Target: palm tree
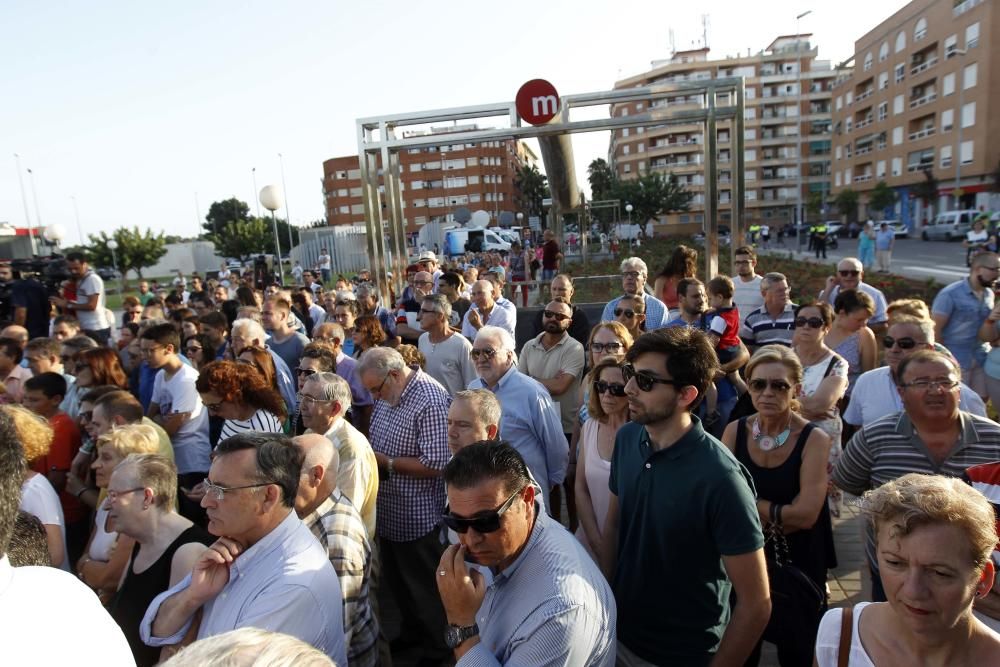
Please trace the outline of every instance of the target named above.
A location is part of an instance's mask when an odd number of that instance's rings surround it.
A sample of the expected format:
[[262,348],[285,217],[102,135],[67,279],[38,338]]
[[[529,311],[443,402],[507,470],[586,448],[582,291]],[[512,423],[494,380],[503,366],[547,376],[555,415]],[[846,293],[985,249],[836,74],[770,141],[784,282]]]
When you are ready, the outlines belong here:
[[934,215],[934,203],[938,195],[938,181],[934,175],[932,169],[928,168],[923,171],[925,179],[913,187],[913,195],[924,203],[928,207],[929,213],[927,220],[933,219]]
[[533,165],[521,167],[515,178],[515,185],[519,191],[522,204],[530,214],[540,215],[543,205],[543,200],[551,195],[547,183],[547,177],[539,172],[537,166]]

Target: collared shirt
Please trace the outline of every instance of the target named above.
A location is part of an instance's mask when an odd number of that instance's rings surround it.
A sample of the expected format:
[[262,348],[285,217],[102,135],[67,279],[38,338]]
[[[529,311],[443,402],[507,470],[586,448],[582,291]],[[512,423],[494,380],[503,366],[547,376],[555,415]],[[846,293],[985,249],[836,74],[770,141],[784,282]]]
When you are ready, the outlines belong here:
[[510,443],[521,455],[535,480],[542,484],[545,507],[551,507],[548,495],[550,489],[564,481],[568,462],[568,444],[564,435],[559,412],[545,387],[532,378],[520,372],[514,365],[500,378],[495,388],[489,388],[480,377],[469,384],[469,389],[487,389],[492,390],[502,407],[500,426],[500,437]]
[[471,359],[470,353],[472,348],[471,344],[465,336],[458,334],[451,334],[444,340],[438,343],[433,343],[430,339],[430,333],[424,332],[418,339],[418,349],[426,358],[425,370],[447,390],[452,397],[458,392],[464,390],[468,383],[476,378],[476,371]]
[[794,330],[795,304],[789,302],[777,317],[772,317],[764,306],[746,315],[740,335],[745,345],[756,347],[772,344],[779,344],[791,347]]
[[[653,295],[643,292],[644,305],[646,318],[645,321],[645,329],[649,331],[665,327],[669,319],[669,312],[667,306]],[[603,310],[601,320],[607,322],[615,320],[614,311],[620,301],[625,297],[621,296],[610,301]]]
[[[337,475],[337,489],[350,500],[358,510],[363,520],[370,539],[374,539],[376,526],[376,509],[379,481],[377,461],[371,446],[365,436],[344,419],[340,417],[323,435],[333,443],[338,452],[339,464]],[[313,433],[312,429],[307,429],[305,433]]]
[[593,561],[576,539],[557,522],[536,506],[536,519],[526,545],[511,565],[496,574],[476,615],[476,621],[480,629],[480,642],[458,660],[457,666],[529,665],[533,667],[592,666],[614,666],[616,656],[616,605],[609,586]]
[[104,608],[93,591],[70,573],[56,568],[35,566],[13,567],[5,554],[0,559],[0,623],[6,638],[2,652],[4,665],[102,665],[108,667],[135,665],[135,660],[121,629]]
[[351,390],[351,405],[361,407],[373,405],[373,400],[370,394],[361,382],[356,370],[357,364],[357,360],[345,353],[342,348],[336,359],[336,374],[347,382]]
[[546,349],[542,342],[545,332],[526,343],[521,352],[518,362],[518,371],[536,379],[541,378],[552,379],[562,374],[570,374],[574,379],[569,388],[561,395],[552,397],[559,408],[563,433],[571,433],[576,420],[580,404],[580,386],[585,364],[585,357],[583,346],[564,332],[561,339],[551,348]]
[[24,387],[24,382],[34,376],[29,369],[15,365],[4,379],[3,382],[5,390],[0,396],[0,403],[11,403],[20,404],[23,397]]
[[348,663],[353,667],[372,667],[378,664],[378,625],[370,606],[369,599],[372,551],[365,527],[357,510],[350,500],[337,489],[318,507],[302,519],[327,552],[338,577],[343,601],[344,631]]
[[[438,382],[415,366],[396,406],[391,406],[383,400],[377,400],[371,417],[370,438],[372,449],[390,458],[413,457],[427,468],[442,471],[452,455],[447,443],[447,415],[451,400],[446,391]],[[397,471],[381,481],[377,499],[377,532],[380,537],[397,542],[411,541],[427,535],[438,525],[446,500],[444,485],[442,477],[423,478],[411,477]]]
[[[1000,425],[988,419],[960,411],[961,431],[959,439],[943,461],[939,463],[916,432],[906,412],[891,414],[865,426],[853,436],[836,464],[831,477],[838,487],[854,496],[910,473],[920,473],[959,477],[971,466],[1000,460]],[[865,548],[871,564],[875,562],[874,535],[869,529]]]
[[949,319],[943,329],[939,342],[951,352],[963,370],[968,370],[974,361],[981,365],[985,363],[989,345],[978,338],[978,330],[989,315],[994,305],[994,295],[992,289],[984,288],[981,296],[976,295],[967,279],[962,279],[951,284],[940,290],[933,302],[931,310],[933,316],[944,316]]
[[[347,664],[340,585],[327,553],[294,511],[290,511],[277,527],[235,559],[229,569],[229,581],[215,598],[205,604],[197,639],[214,636],[242,627],[254,627],[292,635],[315,647],[339,664]],[[154,598],[141,622],[139,635],[148,646],[165,646],[179,643],[191,625],[191,618],[173,636],[160,638],[152,635],[152,625],[165,599],[190,587],[191,574],[177,584]]]
[[515,336],[516,323],[516,309],[509,308],[502,306],[496,301],[488,316],[484,317],[476,304],[472,304],[462,320],[462,334],[471,341],[474,341],[478,331],[469,321],[469,314],[474,311],[480,314],[482,325],[496,326],[506,330],[513,336]]
[[[860,280],[858,289],[872,298],[875,307],[875,311],[873,315],[869,320],[869,325],[877,325],[887,322],[887,301],[883,293],[876,288]],[[826,297],[826,301],[833,306],[842,288],[837,284]]]
[[[856,426],[867,425],[885,416],[903,411],[903,403],[889,367],[885,366],[868,371],[859,376],[852,391],[849,404],[843,416],[843,420]],[[962,382],[960,386],[960,397],[959,410],[983,417],[987,417],[985,406],[981,398]]]

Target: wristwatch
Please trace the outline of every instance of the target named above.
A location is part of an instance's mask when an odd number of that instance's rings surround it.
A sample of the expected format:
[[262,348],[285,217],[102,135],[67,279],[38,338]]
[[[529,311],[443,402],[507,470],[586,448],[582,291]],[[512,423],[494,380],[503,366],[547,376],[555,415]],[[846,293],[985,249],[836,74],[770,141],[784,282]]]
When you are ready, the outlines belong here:
[[445,643],[449,648],[454,649],[461,645],[466,640],[479,634],[479,630],[478,625],[474,623],[472,626],[466,626],[448,625],[445,631]]

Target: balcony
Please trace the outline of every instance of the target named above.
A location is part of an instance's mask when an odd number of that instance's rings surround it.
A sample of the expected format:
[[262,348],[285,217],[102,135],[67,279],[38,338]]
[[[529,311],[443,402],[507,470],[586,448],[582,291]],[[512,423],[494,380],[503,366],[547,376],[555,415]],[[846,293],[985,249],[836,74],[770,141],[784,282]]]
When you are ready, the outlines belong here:
[[916,132],[913,132],[908,135],[909,141],[916,141],[928,137],[933,136],[936,132],[936,127],[928,127]]
[[861,93],[856,96],[854,100],[856,103],[865,100],[873,95],[874,89],[870,88]]
[[965,0],[961,2],[956,2],[953,8],[953,17],[957,17],[966,12],[981,4],[985,0]]
[[911,109],[919,107],[934,101],[937,97],[936,92],[931,92],[920,97],[910,100],[909,107]]
[[872,174],[868,173],[869,174],[864,174],[853,177],[853,183],[859,183],[870,182],[873,178]]
[[933,168],[933,160],[929,162],[924,162],[914,163],[908,164],[907,169],[908,172],[915,172]]
[[872,148],[870,144],[865,147],[856,149],[854,155],[859,156],[869,154],[872,152]]
[[870,117],[863,120],[857,121],[854,125],[854,130],[859,130],[872,124],[874,121]]
[[911,76],[919,74],[929,69],[934,66],[938,63],[938,59],[936,55],[932,56],[923,62],[911,68],[910,72]]

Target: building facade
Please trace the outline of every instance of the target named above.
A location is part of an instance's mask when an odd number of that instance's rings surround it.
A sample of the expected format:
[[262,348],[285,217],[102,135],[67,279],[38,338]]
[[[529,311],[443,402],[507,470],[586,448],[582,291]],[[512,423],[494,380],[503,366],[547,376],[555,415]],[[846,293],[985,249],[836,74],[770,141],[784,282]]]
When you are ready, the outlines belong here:
[[[995,172],[1000,166],[1000,52],[994,41],[1000,36],[1000,7],[995,0],[914,0],[855,42],[853,75],[835,85],[833,119],[834,135],[833,190],[835,195],[850,187],[859,194],[859,216],[880,216],[904,221],[913,232],[936,210],[990,208],[990,191],[995,189]],[[883,181],[897,193],[897,203],[885,211],[868,211],[867,199],[878,182]],[[917,191],[930,173],[937,184],[937,196],[924,200]]]
[[[495,222],[503,211],[515,213],[523,209],[516,183],[517,174],[523,166],[537,165],[537,157],[525,143],[517,140],[448,143],[447,133],[477,129],[470,126],[456,126],[416,133],[441,135],[442,143],[438,146],[410,149],[400,152],[402,206],[407,233],[414,234],[427,222],[452,222],[456,209],[465,208],[473,212],[484,209]],[[323,164],[323,194],[328,225],[365,224],[359,161],[357,154],[327,159]]]
[[[675,52],[670,59],[653,63],[650,71],[616,82],[617,89],[680,81],[693,81],[726,77],[745,77],[745,154],[746,222],[781,226],[795,220],[799,203],[805,212],[811,193],[820,198],[830,192],[831,124],[831,92],[836,74],[829,62],[818,60],[818,49],[809,46],[809,35],[780,36],[766,49],[754,55],[709,59],[709,48]],[[689,212],[666,215],[664,223],[704,223],[704,137],[701,123],[686,125],[673,124],[613,131],[608,159],[619,179],[634,178],[651,171],[674,174],[694,195]],[[732,128],[720,122],[717,127],[720,222],[727,223],[732,213],[724,207],[731,201]],[[699,96],[679,96],[655,101],[674,109],[701,108],[705,101]],[[649,101],[613,105],[611,114],[619,116],[643,112]]]

